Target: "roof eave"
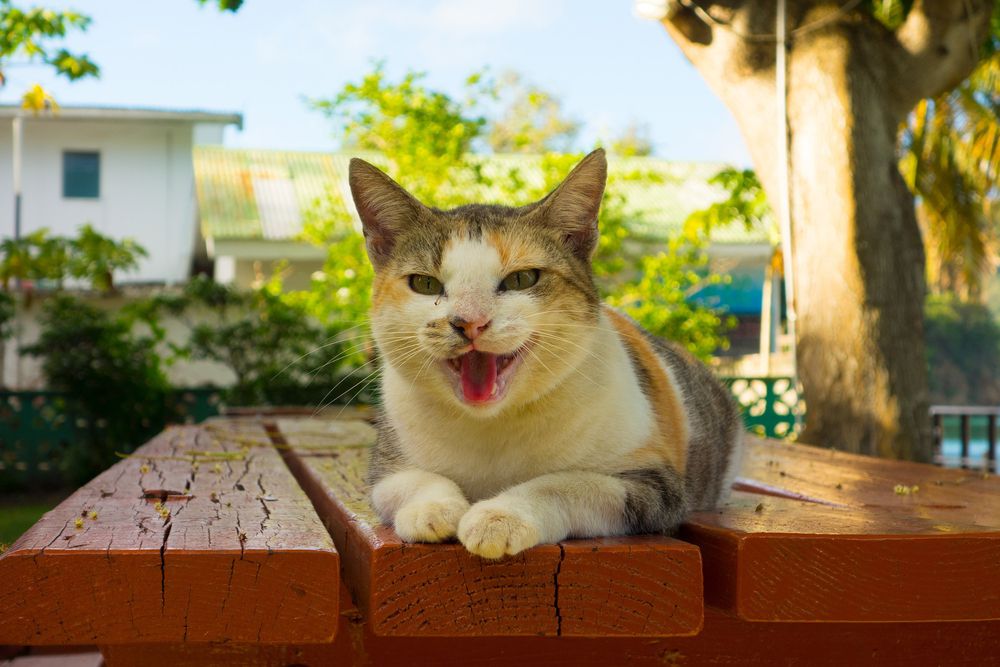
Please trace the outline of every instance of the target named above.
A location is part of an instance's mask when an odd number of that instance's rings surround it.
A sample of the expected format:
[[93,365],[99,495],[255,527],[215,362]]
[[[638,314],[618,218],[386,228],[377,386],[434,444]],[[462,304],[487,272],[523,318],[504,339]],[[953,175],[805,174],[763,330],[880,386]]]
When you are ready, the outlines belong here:
[[139,121],[156,121],[202,123],[210,123],[228,125],[235,125],[238,129],[243,130],[243,114],[238,112],[217,112],[201,110],[161,109],[150,108],[81,106],[60,105],[57,110],[50,110],[38,113],[23,109],[20,105],[0,105],[0,118],[13,118],[19,116],[26,118],[46,120]]

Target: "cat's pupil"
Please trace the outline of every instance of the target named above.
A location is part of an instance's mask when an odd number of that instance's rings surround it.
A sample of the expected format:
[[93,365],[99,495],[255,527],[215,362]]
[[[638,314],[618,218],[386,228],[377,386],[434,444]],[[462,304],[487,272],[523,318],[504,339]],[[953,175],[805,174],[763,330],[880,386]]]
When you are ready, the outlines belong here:
[[523,290],[531,287],[537,283],[540,273],[538,269],[532,269],[528,270],[523,270],[514,272],[505,277],[500,286],[501,291],[512,290]]
[[440,295],[443,291],[443,285],[439,280],[431,276],[418,274],[414,274],[409,277],[409,286],[416,293],[424,295]]

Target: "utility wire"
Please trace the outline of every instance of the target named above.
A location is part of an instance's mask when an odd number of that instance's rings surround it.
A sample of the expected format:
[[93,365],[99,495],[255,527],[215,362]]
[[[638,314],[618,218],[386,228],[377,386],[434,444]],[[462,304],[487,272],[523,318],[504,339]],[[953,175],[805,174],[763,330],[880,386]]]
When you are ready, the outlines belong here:
[[[692,11],[705,22],[716,26],[729,32],[746,41],[756,42],[775,43],[780,39],[776,33],[747,33],[737,28],[730,23],[714,16],[698,4],[696,0],[677,0],[678,4]],[[838,20],[861,4],[861,0],[848,0],[836,12],[786,32],[788,38],[814,31]]]

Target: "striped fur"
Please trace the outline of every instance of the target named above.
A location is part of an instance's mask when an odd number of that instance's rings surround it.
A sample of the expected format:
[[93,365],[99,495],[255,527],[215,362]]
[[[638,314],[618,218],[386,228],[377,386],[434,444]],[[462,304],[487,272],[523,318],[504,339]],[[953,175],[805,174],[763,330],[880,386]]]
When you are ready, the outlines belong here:
[[[741,425],[732,400],[707,369],[680,348],[650,336],[626,316],[600,305],[589,264],[597,239],[596,219],[607,170],[602,152],[588,156],[551,195],[536,204],[520,208],[474,205],[442,212],[423,206],[371,165],[352,160],[351,184],[376,272],[371,322],[382,361],[382,411],[369,471],[374,507],[405,541],[437,541],[456,537],[475,554],[495,558],[568,537],[673,531],[690,509],[712,507],[725,493],[738,464]],[[514,358],[488,402],[470,403],[456,384],[456,372],[448,363],[471,349]],[[537,268],[539,282],[522,292],[500,288],[506,274]],[[444,285],[442,294],[415,294],[408,281],[411,274],[430,275]],[[489,322],[474,343],[457,331],[453,321]]]

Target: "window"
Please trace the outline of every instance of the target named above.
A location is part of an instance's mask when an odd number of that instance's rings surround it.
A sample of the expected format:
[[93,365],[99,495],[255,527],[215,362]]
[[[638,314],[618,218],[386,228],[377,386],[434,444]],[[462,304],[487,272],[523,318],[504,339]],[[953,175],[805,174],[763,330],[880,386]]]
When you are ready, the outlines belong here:
[[65,151],[63,155],[63,197],[70,198],[98,198],[100,190],[100,156],[99,152]]

